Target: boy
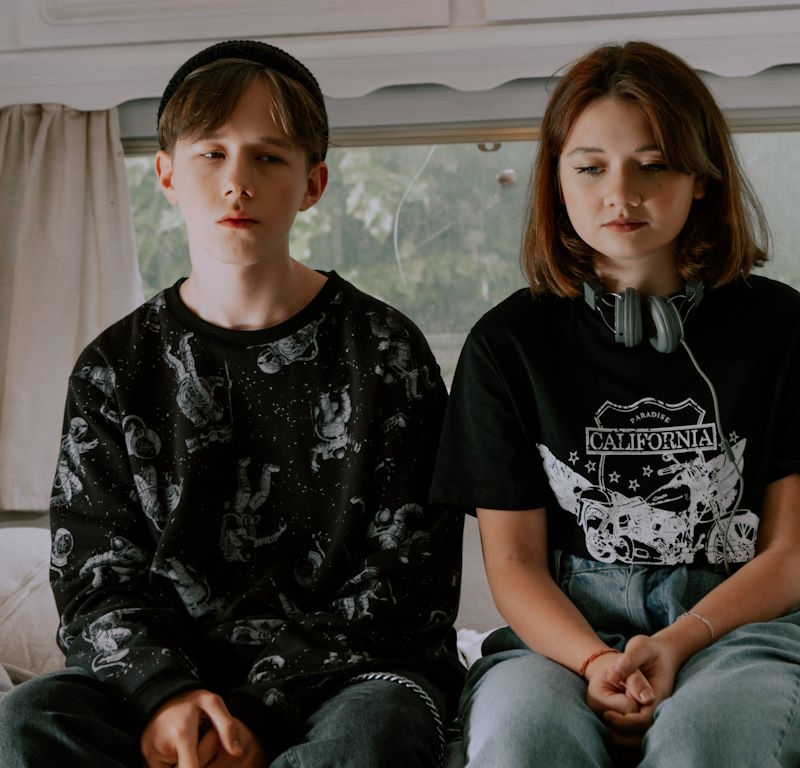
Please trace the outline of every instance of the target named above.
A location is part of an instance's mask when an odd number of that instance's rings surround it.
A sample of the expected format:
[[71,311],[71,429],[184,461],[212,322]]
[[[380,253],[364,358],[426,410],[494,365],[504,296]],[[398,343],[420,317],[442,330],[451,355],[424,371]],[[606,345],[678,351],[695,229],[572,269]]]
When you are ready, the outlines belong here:
[[70,381],[62,453],[50,510],[55,552],[51,580],[62,620],[58,637],[68,669],[22,686],[4,699],[0,708],[0,742],[5,766],[140,766],[234,766],[431,766],[439,756],[445,703],[461,684],[460,666],[449,648],[459,586],[461,520],[456,511],[427,504],[427,492],[446,396],[437,366],[420,332],[406,318],[335,275],[311,270],[289,257],[289,232],[296,213],[314,205],[326,189],[327,116],[318,83],[303,65],[278,48],[250,41],[229,41],[210,47],[185,62],[168,85],[159,109],[158,181],[163,192],[186,218],[192,273],[104,332],[80,357]]

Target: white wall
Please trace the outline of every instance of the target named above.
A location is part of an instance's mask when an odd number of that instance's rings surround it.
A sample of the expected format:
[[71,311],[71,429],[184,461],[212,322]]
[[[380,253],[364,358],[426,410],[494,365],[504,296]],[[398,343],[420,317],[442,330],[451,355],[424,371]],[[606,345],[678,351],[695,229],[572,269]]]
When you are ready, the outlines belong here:
[[[136,100],[157,98],[176,66],[207,43],[232,36],[269,40],[295,54],[314,71],[335,109],[339,99],[353,99],[389,86],[445,86],[464,93],[490,92],[513,81],[543,81],[561,66],[594,45],[611,40],[642,38],[661,43],[687,59],[693,66],[719,78],[740,78],[787,65],[800,65],[800,3],[778,0],[757,3],[738,0],[348,0],[115,0],[0,0],[0,107],[8,104],[58,102],[82,109],[100,109]],[[788,84],[782,85],[775,106],[800,105],[800,81],[795,70]],[[466,100],[473,112],[476,108],[477,100]]]

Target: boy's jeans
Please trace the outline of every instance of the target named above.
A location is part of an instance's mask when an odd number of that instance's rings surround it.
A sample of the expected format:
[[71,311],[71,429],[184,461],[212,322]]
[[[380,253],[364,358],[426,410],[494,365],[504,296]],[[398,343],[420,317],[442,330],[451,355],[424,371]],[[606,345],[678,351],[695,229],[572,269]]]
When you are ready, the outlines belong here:
[[[654,722],[644,738],[640,768],[773,768],[800,765],[800,610],[770,622],[746,625],[728,634],[690,659],[678,673],[674,693],[657,708]],[[612,766],[613,749],[609,734],[599,718],[585,705],[586,685],[575,673],[529,650],[508,628],[487,639],[483,651],[497,650],[476,663],[470,672],[460,706],[467,766],[496,768]],[[684,568],[607,564],[557,554],[555,576],[559,585],[609,644],[621,648],[632,634],[651,634],[670,623],[722,580],[718,574]]]
[[[131,733],[122,707],[85,670],[73,668],[40,677],[26,683],[0,698],[0,766],[7,768],[142,768],[138,734]],[[394,682],[377,680],[356,683],[344,688],[319,707],[306,724],[308,731],[303,742],[280,755],[270,764],[271,768],[427,768],[436,765],[440,748],[435,722],[429,709],[416,693]]]

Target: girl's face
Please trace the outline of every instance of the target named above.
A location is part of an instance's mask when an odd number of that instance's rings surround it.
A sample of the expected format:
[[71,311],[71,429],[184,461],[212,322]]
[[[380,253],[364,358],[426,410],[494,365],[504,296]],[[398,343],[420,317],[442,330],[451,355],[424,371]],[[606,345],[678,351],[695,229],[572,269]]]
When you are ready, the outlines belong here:
[[662,286],[659,292],[672,291],[677,277],[674,260],[675,242],[688,217],[693,200],[704,197],[704,184],[692,174],[683,173],[670,168],[656,143],[649,122],[634,104],[611,97],[604,97],[591,102],[580,115],[571,128],[559,159],[559,180],[565,206],[571,223],[579,237],[595,250],[594,269],[610,290],[632,287]]

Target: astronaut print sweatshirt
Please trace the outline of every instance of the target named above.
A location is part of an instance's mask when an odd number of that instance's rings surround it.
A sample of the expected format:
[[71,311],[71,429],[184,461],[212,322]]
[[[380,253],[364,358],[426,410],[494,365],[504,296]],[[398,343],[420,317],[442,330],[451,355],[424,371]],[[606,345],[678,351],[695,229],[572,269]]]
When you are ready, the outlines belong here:
[[437,365],[421,333],[407,318],[330,272],[321,292],[299,313],[279,326],[257,331],[234,331],[207,324],[184,307],[175,284],[105,331],[79,357],[69,383],[61,446],[51,502],[52,549],[51,580],[61,619],[58,640],[69,664],[84,667],[121,694],[142,724],[170,697],[192,688],[208,688],[222,694],[230,710],[270,745],[289,746],[302,719],[333,688],[364,671],[417,671],[448,692],[460,684],[460,666],[450,649],[459,588],[462,517],[457,509],[429,504],[426,499],[447,395]]

